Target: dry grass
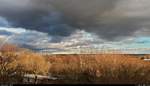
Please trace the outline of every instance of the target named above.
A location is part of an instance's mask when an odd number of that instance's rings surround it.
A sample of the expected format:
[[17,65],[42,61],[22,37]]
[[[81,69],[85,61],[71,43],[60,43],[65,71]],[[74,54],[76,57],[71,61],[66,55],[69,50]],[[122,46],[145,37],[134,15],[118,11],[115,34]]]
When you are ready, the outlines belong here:
[[144,55],[143,59],[150,59],[150,55]]
[[150,83],[150,62],[145,62],[142,60],[136,57],[137,56],[118,54],[105,54],[95,55],[90,54],[86,55],[55,55],[49,56],[49,60],[51,64],[51,67],[49,72],[56,76],[60,76],[66,79],[82,81],[98,82],[99,84],[100,82],[107,83]]
[[[18,72],[19,75],[21,73],[19,72],[24,72],[42,74],[47,74],[47,72],[51,73],[54,76],[62,78],[67,81],[72,83],[72,81],[82,82],[99,83],[135,83],[133,84],[140,83],[150,83],[150,62],[142,60],[138,56],[123,54],[79,54],[65,55],[59,54],[61,55],[56,55],[42,56],[29,51],[25,52],[19,49],[15,46],[11,46],[7,46],[1,49],[0,62],[0,77],[5,77],[4,76],[4,75],[9,76],[9,74],[14,72],[14,71]],[[149,58],[150,56],[150,55],[145,55],[144,58]],[[21,69],[20,71],[20,67],[21,65]],[[0,78],[0,82],[1,82],[1,78]]]

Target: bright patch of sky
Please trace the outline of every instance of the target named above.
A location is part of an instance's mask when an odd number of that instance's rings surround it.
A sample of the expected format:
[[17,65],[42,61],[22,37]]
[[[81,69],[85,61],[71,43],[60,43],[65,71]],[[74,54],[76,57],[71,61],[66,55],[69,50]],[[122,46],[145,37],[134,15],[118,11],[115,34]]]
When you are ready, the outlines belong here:
[[22,28],[14,28],[4,27],[0,27],[0,31],[5,31],[17,34],[20,34],[26,32],[26,30]]

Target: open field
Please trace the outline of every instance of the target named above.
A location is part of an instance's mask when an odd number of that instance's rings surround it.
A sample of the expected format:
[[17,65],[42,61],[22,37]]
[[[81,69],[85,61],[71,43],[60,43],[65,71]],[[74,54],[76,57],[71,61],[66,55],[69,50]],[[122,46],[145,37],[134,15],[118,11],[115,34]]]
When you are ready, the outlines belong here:
[[51,75],[57,76],[61,76],[65,79],[72,80],[82,81],[94,83],[149,83],[150,81],[150,62],[146,62],[139,58],[139,57],[131,55],[115,54],[90,54],[84,54],[80,55],[55,55],[49,56],[48,61],[50,61],[51,65],[49,72],[53,74]]
[[48,84],[54,83],[58,84],[69,83],[93,83],[104,84],[102,83],[109,84],[115,83],[119,84],[134,83],[132,84],[146,83],[150,83],[150,63],[149,61],[145,61],[142,59],[146,58],[150,58],[150,55],[143,55],[143,56],[124,54],[72,54],[64,55],[66,54],[52,55],[42,55],[33,53],[33,52],[22,49],[17,49],[11,48],[7,46],[8,49],[1,50],[0,61],[0,82],[3,83],[23,83],[23,79],[25,74],[31,74],[56,77],[58,78],[55,80],[42,80],[42,82],[36,82],[39,83],[50,83]]

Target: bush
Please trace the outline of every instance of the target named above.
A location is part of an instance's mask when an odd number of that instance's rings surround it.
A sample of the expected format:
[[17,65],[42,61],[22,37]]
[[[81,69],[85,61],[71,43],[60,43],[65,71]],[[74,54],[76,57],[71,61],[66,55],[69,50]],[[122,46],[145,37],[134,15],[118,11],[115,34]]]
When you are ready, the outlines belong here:
[[51,56],[50,55],[49,60],[51,63],[51,67],[49,72],[56,76],[63,76],[64,79],[82,81],[88,81],[96,83],[96,82],[101,83],[99,82],[108,83],[149,83],[150,81],[150,64],[149,62],[145,62],[135,56],[119,54],[106,54],[96,55],[87,54],[89,55],[84,54],[86,55],[57,55]]

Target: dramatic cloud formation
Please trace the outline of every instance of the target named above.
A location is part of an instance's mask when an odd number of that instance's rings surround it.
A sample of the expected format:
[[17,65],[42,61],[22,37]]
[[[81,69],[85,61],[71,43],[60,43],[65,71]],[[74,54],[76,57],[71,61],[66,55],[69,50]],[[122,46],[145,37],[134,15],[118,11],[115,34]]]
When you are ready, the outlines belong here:
[[[148,0],[95,0],[64,0],[1,0],[0,3],[0,15],[6,18],[7,20],[11,22],[13,27],[21,27],[25,28],[49,33],[49,35],[56,36],[56,38],[60,39],[64,37],[69,36],[78,29],[80,29],[85,30],[85,31],[94,33],[100,37],[101,38],[111,41],[115,40],[119,40],[125,37],[132,36],[139,30],[143,29],[143,27],[148,29],[147,30],[149,31],[149,22],[150,22],[149,18],[150,10],[150,1]],[[57,40],[53,40],[57,42],[59,41]]]
[[104,46],[108,48],[128,48],[137,47],[141,45],[140,47],[145,47],[150,45],[149,39],[150,35],[150,0],[0,0],[0,38],[6,38],[12,35],[17,34],[19,35],[8,41],[13,43],[17,43],[23,46],[34,48],[48,48],[60,51],[67,49],[92,48],[101,48]]

